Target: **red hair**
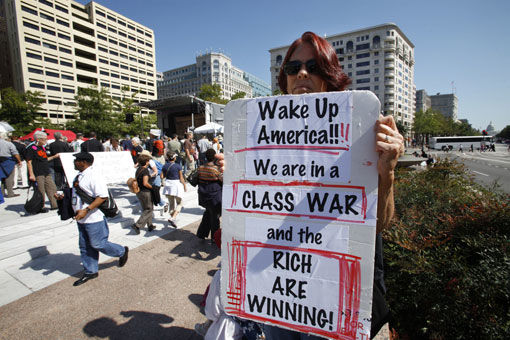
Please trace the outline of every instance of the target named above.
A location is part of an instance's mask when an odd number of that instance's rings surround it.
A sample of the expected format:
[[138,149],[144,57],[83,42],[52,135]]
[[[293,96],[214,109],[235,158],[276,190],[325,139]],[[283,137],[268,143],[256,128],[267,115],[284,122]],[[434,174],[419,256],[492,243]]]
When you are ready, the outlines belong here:
[[284,67],[298,46],[308,42],[312,47],[315,59],[319,67],[318,75],[325,81],[327,86],[326,91],[343,91],[351,82],[347,75],[343,72],[334,49],[328,41],[312,32],[305,32],[301,37],[294,41],[289,48],[281,66],[279,74],[278,83],[281,90],[284,94],[288,94],[287,87],[287,76],[284,71]]

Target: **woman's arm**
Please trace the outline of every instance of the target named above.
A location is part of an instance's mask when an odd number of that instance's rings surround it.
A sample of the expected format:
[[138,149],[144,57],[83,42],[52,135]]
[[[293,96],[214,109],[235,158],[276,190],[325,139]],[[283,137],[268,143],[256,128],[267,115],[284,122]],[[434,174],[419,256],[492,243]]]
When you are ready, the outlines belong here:
[[394,171],[400,156],[404,151],[403,137],[398,131],[394,120],[392,116],[388,116],[384,117],[381,115],[376,123],[376,150],[379,154],[379,158],[377,167],[379,176],[378,197],[377,232],[381,232],[389,226],[394,214],[394,193],[393,189],[394,177]]
[[152,189],[152,187],[149,182],[149,177],[148,175],[144,175],[142,179],[143,180],[143,184],[146,188],[151,189]]

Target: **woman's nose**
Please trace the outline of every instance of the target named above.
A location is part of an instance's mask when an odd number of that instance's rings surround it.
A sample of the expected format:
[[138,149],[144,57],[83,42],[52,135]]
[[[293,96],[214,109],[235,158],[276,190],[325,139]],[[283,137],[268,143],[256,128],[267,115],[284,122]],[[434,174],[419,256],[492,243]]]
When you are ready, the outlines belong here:
[[298,79],[308,78],[309,76],[307,69],[306,70],[306,65],[303,63],[297,75]]

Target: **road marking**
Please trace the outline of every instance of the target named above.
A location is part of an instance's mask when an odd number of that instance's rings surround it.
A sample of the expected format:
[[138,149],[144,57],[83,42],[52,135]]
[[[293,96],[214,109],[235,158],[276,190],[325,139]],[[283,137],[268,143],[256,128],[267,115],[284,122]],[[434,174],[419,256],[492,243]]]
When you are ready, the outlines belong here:
[[473,170],[472,172],[475,173],[485,176],[490,177],[488,176],[490,175],[486,174],[476,171]]

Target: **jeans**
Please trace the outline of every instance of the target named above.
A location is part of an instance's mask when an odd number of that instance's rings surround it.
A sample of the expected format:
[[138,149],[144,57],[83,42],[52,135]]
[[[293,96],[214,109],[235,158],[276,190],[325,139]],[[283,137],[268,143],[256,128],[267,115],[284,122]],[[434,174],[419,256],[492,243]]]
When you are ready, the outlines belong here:
[[98,272],[98,266],[99,252],[112,257],[120,257],[124,255],[125,250],[123,246],[108,241],[109,229],[105,218],[103,221],[92,223],[83,224],[78,222],[79,238],[79,245],[82,263],[85,270],[85,274],[93,274]]
[[197,231],[197,236],[202,239],[206,238],[210,235],[212,240],[214,237],[214,233],[219,229],[220,225],[221,207],[221,203],[215,204],[208,203],[205,207],[205,211],[202,218],[201,222]]

